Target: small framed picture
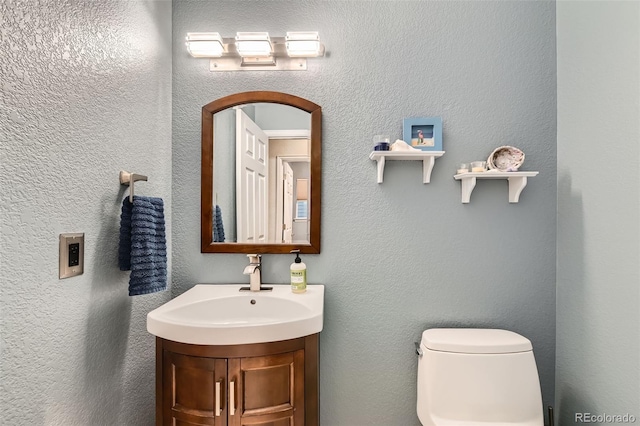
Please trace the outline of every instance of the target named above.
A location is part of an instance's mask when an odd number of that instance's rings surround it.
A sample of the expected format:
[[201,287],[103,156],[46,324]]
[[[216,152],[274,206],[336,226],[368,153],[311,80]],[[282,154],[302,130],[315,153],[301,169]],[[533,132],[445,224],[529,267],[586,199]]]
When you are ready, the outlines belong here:
[[423,118],[405,118],[403,121],[403,139],[406,143],[415,148],[426,151],[442,151],[442,119],[439,117],[427,117]]

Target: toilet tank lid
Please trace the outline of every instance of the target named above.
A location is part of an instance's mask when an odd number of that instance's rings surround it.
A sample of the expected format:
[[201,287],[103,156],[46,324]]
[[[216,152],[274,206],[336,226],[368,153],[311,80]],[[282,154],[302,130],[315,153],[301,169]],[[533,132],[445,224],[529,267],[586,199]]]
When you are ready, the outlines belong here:
[[532,347],[530,340],[514,332],[500,329],[444,328],[438,328],[425,330],[422,335],[422,345],[431,350],[457,353],[480,354],[490,354],[509,353],[531,351]]

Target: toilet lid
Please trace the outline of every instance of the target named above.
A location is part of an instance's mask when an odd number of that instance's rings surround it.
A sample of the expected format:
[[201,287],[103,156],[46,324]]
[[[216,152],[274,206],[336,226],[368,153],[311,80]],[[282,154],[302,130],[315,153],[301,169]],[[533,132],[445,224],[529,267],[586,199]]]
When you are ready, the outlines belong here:
[[510,331],[498,329],[442,328],[437,329],[430,329],[423,332],[422,337],[422,345],[431,350],[459,353],[478,354],[494,354],[520,352],[531,351],[532,347],[530,340],[516,333]]

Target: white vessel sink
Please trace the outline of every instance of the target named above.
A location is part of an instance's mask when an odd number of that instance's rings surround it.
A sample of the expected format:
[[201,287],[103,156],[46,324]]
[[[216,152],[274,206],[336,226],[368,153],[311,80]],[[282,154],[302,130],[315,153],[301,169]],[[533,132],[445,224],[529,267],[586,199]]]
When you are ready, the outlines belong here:
[[320,332],[323,326],[324,285],[308,285],[307,292],[300,294],[293,294],[289,285],[262,285],[266,287],[273,287],[272,291],[251,292],[239,290],[243,285],[198,284],[189,290],[147,314],[147,329],[151,334],[166,339],[183,343],[207,345],[223,345],[246,344],[278,341],[302,337]]

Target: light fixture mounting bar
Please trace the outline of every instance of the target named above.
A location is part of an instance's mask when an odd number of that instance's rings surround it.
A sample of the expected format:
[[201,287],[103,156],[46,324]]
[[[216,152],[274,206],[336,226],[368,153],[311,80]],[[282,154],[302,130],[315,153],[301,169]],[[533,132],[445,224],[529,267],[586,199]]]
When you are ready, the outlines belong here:
[[[274,58],[274,64],[261,64],[257,62],[252,63],[245,60],[243,65],[243,58],[239,57],[222,57],[220,58],[211,58],[209,69],[211,72],[234,71],[307,71],[307,63],[306,58],[292,58],[282,57]],[[267,58],[260,58],[261,61]]]
[[289,57],[287,53],[285,42],[285,37],[271,37],[272,51],[272,57],[241,57],[237,51],[235,38],[223,38],[223,43],[225,48],[225,52],[220,58],[211,58],[209,67],[211,72],[233,71],[303,71],[307,70],[307,60],[303,57]]

